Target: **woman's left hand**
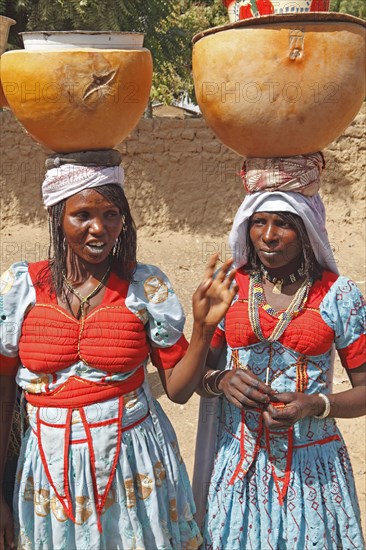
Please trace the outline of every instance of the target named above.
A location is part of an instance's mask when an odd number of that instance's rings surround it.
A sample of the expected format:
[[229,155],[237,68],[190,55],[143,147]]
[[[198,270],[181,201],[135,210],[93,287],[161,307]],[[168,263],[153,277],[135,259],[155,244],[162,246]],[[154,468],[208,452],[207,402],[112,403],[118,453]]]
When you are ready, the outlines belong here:
[[263,414],[264,421],[266,426],[269,430],[279,430],[293,426],[299,420],[307,416],[312,416],[321,414],[322,402],[319,396],[305,394],[298,392],[288,392],[284,393],[279,393],[274,396],[276,401],[272,397],[272,403],[267,406],[266,410]]
[[230,306],[238,290],[238,286],[233,283],[236,272],[235,268],[229,272],[233,262],[232,259],[225,261],[215,277],[213,277],[218,258],[218,254],[214,254],[210,259],[206,269],[204,279],[195,292],[192,299],[193,305],[193,309],[194,321],[199,324],[205,325],[206,328],[210,327],[214,330],[219,322],[222,320]]

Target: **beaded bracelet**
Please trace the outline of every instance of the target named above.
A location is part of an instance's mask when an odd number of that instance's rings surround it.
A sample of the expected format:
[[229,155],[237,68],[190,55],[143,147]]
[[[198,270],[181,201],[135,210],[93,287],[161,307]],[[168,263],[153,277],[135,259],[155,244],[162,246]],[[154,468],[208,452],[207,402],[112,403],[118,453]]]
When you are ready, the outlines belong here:
[[[219,370],[214,370],[216,371],[211,371],[205,374],[202,380],[202,386],[203,388],[209,395],[217,397],[218,396],[222,396],[223,392],[217,389],[216,381],[219,376],[223,371]],[[211,388],[209,384],[208,385],[209,380],[214,377],[213,388]]]
[[318,396],[323,400],[325,404],[325,408],[322,414],[320,415],[314,415],[315,418],[319,419],[323,419],[329,416],[331,408],[330,400],[329,400],[328,396],[322,393],[319,393]]

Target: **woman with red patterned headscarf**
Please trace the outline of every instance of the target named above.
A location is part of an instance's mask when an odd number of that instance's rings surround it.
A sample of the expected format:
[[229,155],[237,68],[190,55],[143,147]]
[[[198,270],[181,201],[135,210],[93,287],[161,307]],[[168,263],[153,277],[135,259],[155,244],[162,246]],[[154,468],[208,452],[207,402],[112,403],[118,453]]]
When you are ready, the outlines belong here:
[[[206,371],[198,390],[202,397],[193,486],[198,510],[197,521],[203,521],[204,549],[257,550],[329,550],[364,548],[359,509],[352,470],[346,447],[336,424],[336,418],[354,418],[366,414],[365,390],[366,384],[366,303],[356,285],[346,277],[339,276],[325,228],[325,210],[318,193],[320,173],[324,165],[323,156],[318,154],[272,159],[247,159],[244,164],[243,175],[247,195],[236,215],[230,237],[230,242],[237,270],[235,280],[239,290],[223,321],[219,324],[212,341]],[[336,350],[353,388],[334,394],[332,388],[334,350]]]

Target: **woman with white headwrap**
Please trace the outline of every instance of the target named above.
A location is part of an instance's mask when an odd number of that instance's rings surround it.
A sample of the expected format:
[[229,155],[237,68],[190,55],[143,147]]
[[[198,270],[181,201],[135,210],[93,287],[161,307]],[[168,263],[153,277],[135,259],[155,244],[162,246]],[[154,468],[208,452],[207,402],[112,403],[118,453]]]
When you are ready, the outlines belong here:
[[[323,159],[320,154],[289,159],[252,159],[245,162],[243,174],[247,195],[234,220],[230,241],[237,270],[235,280],[239,290],[223,321],[219,325],[212,341],[205,374],[198,390],[202,396],[193,487],[198,511],[197,520],[203,522],[204,548],[212,550],[284,550],[331,550],[364,548],[359,509],[349,457],[335,421],[336,417],[353,418],[365,414],[366,358],[365,301],[352,281],[338,274],[325,228],[324,206],[317,192]],[[352,390],[332,394],[332,367],[334,346],[352,383]]]
[[[233,276],[226,277],[231,262],[226,263],[214,282],[215,257],[208,265],[204,281],[194,295],[193,304],[195,323],[190,346],[183,335],[184,314],[169,281],[157,267],[136,263],[136,231],[122,187],[123,173],[121,166],[102,167],[62,164],[49,170],[43,186],[44,204],[49,208],[53,254],[50,260],[33,263],[19,262],[13,265],[3,277],[0,316],[2,324],[0,383],[2,403],[7,403],[8,422],[2,419],[1,461],[5,460],[14,389],[14,377],[25,394],[30,427],[23,438],[16,480],[14,504],[19,547],[30,549],[146,550],[197,549],[202,538],[193,517],[195,510],[188,479],[172,426],[151,395],[144,370],[149,357],[158,370],[166,392],[173,401],[185,403],[199,381],[209,346],[209,339],[203,337],[206,324],[215,326],[225,313],[235,294],[235,288],[230,288]],[[13,544],[11,513],[4,500],[0,498],[0,549]]]

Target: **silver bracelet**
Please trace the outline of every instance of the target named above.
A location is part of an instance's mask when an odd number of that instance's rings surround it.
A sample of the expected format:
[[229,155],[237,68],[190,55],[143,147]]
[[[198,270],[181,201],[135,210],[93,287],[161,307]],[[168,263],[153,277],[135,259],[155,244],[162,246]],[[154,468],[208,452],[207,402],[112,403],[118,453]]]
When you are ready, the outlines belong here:
[[325,404],[325,408],[322,414],[320,415],[314,415],[315,418],[319,419],[323,419],[329,416],[331,408],[330,400],[329,400],[328,396],[322,393],[319,393],[318,396],[323,400]]
[[[222,395],[224,393],[218,389],[216,385],[216,379],[222,371],[220,370],[216,370],[205,374],[202,380],[202,386],[203,388],[209,395],[217,397]],[[215,377],[214,379],[213,388],[210,387],[208,383],[209,379]]]
[[215,376],[213,384],[213,390],[217,392],[221,395],[222,393],[223,395],[223,391],[218,388],[218,384],[223,378],[228,371],[226,370],[221,371],[221,369],[216,376]]

